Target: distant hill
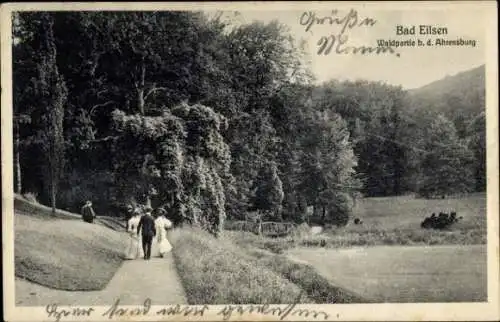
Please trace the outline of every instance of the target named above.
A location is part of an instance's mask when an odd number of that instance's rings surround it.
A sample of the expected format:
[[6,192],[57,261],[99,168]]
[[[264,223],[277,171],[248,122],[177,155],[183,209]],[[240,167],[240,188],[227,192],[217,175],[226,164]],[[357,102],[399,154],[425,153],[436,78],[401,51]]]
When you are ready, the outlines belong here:
[[438,113],[442,113],[449,118],[454,121],[458,131],[461,136],[466,135],[466,129],[469,121],[480,113],[484,112],[485,106],[485,64],[470,70],[461,72],[453,76],[448,76],[416,89],[408,90],[412,108],[416,110],[423,110],[431,114]]
[[467,90],[472,86],[484,89],[485,87],[485,65],[481,65],[481,66],[465,71],[458,73],[453,76],[446,76],[446,77],[423,86],[418,88],[409,90],[410,94],[415,95],[440,96],[458,89]]

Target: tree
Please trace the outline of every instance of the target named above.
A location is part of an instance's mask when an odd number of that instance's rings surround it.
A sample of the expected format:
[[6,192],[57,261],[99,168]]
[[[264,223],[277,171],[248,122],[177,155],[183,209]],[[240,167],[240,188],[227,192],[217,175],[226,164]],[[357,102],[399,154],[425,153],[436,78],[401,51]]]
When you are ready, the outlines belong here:
[[178,215],[178,220],[202,227],[217,236],[222,232],[225,215],[225,183],[230,181],[229,165],[230,159],[229,149],[220,133],[227,125],[225,118],[208,107],[198,104],[192,105],[182,103],[165,112],[160,116],[144,116],[140,114],[131,115],[119,110],[113,111],[113,123],[117,136],[114,159],[117,186],[121,187],[120,198],[131,196],[147,202],[150,192],[155,191],[155,206],[164,206]]
[[256,182],[256,188],[254,204],[255,208],[261,212],[262,212],[265,218],[281,220],[281,209],[284,196],[282,182],[279,177],[276,163],[272,162],[265,165],[261,168],[258,179]]
[[[229,127],[225,135],[226,140],[230,146],[233,160],[231,164],[231,171],[236,178],[235,187],[238,197],[237,206],[232,212],[246,212],[252,201],[252,189],[258,176],[262,165],[272,161],[279,162],[278,157],[279,143],[282,139],[276,129],[276,124],[280,123],[283,117],[277,104],[278,97],[283,89],[290,83],[302,83],[310,78],[303,57],[303,52],[296,46],[295,41],[284,26],[274,21],[267,24],[257,22],[233,27],[227,35],[225,43],[225,49],[228,53],[228,60],[226,64],[226,74],[230,76],[228,95],[234,98],[234,104],[230,114],[224,114],[229,120]],[[283,168],[280,163],[279,171]]]
[[304,153],[302,159],[301,174],[302,180],[300,189],[305,195],[309,205],[313,205],[316,213],[320,216],[319,220],[323,223],[333,223],[339,225],[346,225],[353,203],[348,197],[359,189],[354,169],[357,161],[352,148],[346,123],[339,115],[330,111],[319,112],[315,111],[308,118],[309,134],[304,136],[302,146]]
[[466,139],[468,142],[468,146],[470,150],[474,152],[474,174],[476,183],[475,188],[476,191],[484,191],[486,188],[486,125],[485,112],[482,112],[472,119],[467,127],[467,134]]
[[64,110],[67,94],[67,89],[64,81],[58,70],[56,59],[56,47],[52,28],[53,24],[53,19],[51,15],[44,12],[41,16],[41,21],[39,29],[40,45],[38,52],[39,56],[37,67],[38,71],[37,88],[37,94],[40,106],[44,111],[42,118],[44,129],[38,133],[42,143],[42,149],[45,156],[47,173],[47,177],[46,181],[50,190],[52,211],[55,213],[58,188],[64,161],[64,143],[63,130]]
[[[31,124],[31,113],[35,107],[36,101],[36,96],[34,92],[33,80],[35,80],[37,76],[36,64],[33,57],[34,48],[29,45],[29,41],[32,36],[30,27],[34,29],[34,22],[37,19],[25,19],[17,13],[13,13],[12,23],[13,25],[13,89],[13,126],[14,148],[14,172],[15,192],[19,194],[23,191],[23,182],[21,160],[22,150],[32,138],[28,140],[26,133],[26,126]],[[34,18],[30,15],[29,18]]]
[[422,173],[421,181],[419,191],[424,197],[439,197],[451,194],[469,192],[474,190],[474,180],[472,170],[473,155],[464,142],[459,139],[455,128],[452,122],[442,115],[440,115],[431,123],[426,137],[425,154],[421,165]]

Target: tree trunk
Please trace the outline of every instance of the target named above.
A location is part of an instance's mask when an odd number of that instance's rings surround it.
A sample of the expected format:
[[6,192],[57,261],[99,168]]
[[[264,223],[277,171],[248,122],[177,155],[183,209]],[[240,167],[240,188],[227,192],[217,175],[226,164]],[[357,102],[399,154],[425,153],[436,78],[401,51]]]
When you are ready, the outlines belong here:
[[145,101],[144,97],[145,83],[145,76],[146,70],[144,60],[144,58],[141,63],[141,71],[139,85],[137,89],[138,95],[138,108],[141,115],[145,115]]
[[56,213],[56,185],[54,176],[51,176],[51,198],[52,214],[55,215]]
[[15,130],[14,134],[15,136],[14,146],[15,152],[14,156],[15,180],[15,193],[20,194],[22,193],[21,171],[20,160],[20,142],[19,125],[18,121],[14,121]]
[[144,100],[144,89],[140,88],[142,89],[138,89],[138,108],[141,115],[144,115],[145,111],[144,106],[145,105]]

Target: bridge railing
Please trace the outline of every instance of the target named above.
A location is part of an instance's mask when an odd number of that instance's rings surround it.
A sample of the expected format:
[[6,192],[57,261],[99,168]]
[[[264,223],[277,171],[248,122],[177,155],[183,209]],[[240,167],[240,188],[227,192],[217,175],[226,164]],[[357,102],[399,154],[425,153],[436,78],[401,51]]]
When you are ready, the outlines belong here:
[[225,229],[229,230],[244,231],[251,232],[257,234],[261,234],[264,236],[275,237],[286,236],[290,234],[294,231],[296,227],[296,223],[286,222],[275,222],[269,221],[258,223],[260,222],[242,221],[230,221],[225,224]]

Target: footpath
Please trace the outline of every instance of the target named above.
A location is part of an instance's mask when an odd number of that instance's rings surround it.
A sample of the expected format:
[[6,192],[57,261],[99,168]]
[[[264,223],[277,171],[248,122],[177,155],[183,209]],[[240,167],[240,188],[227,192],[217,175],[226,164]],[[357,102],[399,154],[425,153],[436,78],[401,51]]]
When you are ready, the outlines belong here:
[[15,284],[16,300],[16,306],[45,306],[50,303],[55,303],[59,305],[87,305],[110,306],[120,299],[120,305],[142,305],[146,299],[151,299],[151,305],[187,304],[185,293],[176,270],[173,256],[170,252],[165,258],[151,258],[148,262],[142,259],[126,260],[105,288],[100,291],[66,291],[51,289],[31,282],[16,278]]

